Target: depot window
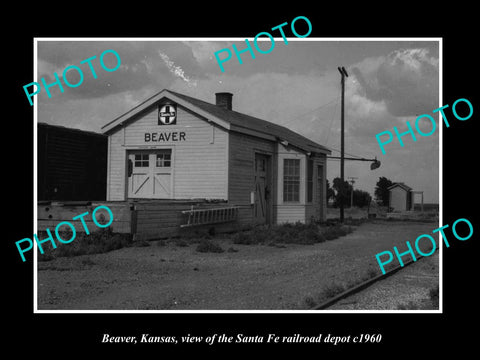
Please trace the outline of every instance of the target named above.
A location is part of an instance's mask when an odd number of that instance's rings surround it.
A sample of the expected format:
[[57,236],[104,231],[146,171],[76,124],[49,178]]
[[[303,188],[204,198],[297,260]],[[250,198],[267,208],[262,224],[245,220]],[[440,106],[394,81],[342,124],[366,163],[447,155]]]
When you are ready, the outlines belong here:
[[136,167],[149,167],[149,154],[147,153],[145,154],[135,154],[134,165]]
[[300,159],[284,159],[283,189],[283,202],[299,202],[300,186]]
[[167,149],[169,150],[163,150],[160,152],[156,154],[156,167],[171,167],[171,149]]

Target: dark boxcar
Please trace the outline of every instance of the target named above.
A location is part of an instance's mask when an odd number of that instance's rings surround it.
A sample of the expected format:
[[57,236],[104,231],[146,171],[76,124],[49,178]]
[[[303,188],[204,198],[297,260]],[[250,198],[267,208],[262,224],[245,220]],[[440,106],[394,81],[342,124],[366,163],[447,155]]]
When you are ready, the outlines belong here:
[[107,150],[108,146],[108,138],[104,135],[92,132],[41,123],[38,124],[37,179],[38,200],[59,200],[64,201],[79,200],[100,201],[106,199]]

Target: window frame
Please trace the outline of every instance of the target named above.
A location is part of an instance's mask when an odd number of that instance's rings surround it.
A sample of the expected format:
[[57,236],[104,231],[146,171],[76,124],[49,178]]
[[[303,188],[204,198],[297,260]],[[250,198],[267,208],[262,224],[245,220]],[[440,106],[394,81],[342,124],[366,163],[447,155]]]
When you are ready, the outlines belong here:
[[[162,150],[156,152],[155,155],[155,167],[158,168],[166,168],[170,169],[172,166],[172,149],[160,149]],[[164,164],[168,161],[168,166]],[[162,165],[159,165],[159,160],[161,160],[160,164]],[[168,155],[168,159],[166,158]],[[158,157],[161,156],[161,158]]]
[[314,193],[313,195],[314,187],[314,160],[312,159],[307,159],[306,164],[307,169],[306,170],[306,203],[313,203]]
[[134,153],[134,157],[133,166],[136,168],[142,168],[147,167],[147,169],[150,165],[149,162],[149,154],[147,153]]
[[297,158],[283,158],[283,187],[282,191],[284,203],[300,203],[301,197],[300,195],[301,191],[301,160]]

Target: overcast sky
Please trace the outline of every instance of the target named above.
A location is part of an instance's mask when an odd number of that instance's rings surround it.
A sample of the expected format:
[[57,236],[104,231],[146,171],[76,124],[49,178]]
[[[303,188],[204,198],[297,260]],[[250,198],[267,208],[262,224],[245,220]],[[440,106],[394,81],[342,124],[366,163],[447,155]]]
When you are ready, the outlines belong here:
[[[439,130],[429,137],[417,136],[416,142],[404,136],[405,147],[401,147],[397,141],[386,146],[386,155],[382,155],[375,138],[377,133],[397,127],[406,130],[405,120],[414,125],[417,115],[429,114],[441,105],[439,101],[439,41],[324,41],[308,38],[304,40],[289,38],[287,46],[280,37],[269,54],[256,53],[253,60],[249,53],[242,54],[243,65],[234,56],[223,64],[226,72],[221,72],[214,56],[215,51],[235,45],[241,50],[246,46],[242,40],[208,41],[68,41],[38,41],[37,82],[43,77],[47,83],[53,82],[54,71],[61,77],[64,67],[77,64],[84,72],[83,84],[75,88],[65,86],[62,94],[57,86],[51,88],[52,98],[48,98],[44,90],[34,98],[38,103],[38,121],[53,124],[99,132],[104,125],[162,89],[168,89],[214,103],[215,93],[225,91],[233,93],[233,109],[254,116],[283,125],[331,149],[333,156],[339,156],[340,144],[340,75],[336,67],[344,65],[349,75],[346,82],[345,107],[345,150],[347,154],[370,158],[377,157],[382,163],[381,168],[371,171],[369,162],[346,161],[345,177],[357,177],[355,187],[373,193],[378,177],[384,176],[395,182],[404,182],[415,190],[424,191],[424,202],[439,202]],[[115,50],[121,58],[121,66],[114,72],[105,72],[98,62],[101,52],[109,49]],[[330,160],[327,166],[327,178],[331,181],[340,174],[340,161]],[[80,61],[94,56],[93,65],[98,77],[94,79],[87,64],[80,65]],[[104,58],[107,67],[113,68],[117,61],[111,53]],[[75,71],[71,70],[66,75],[71,84],[78,81]],[[427,122],[421,122],[422,130],[428,134],[432,126]],[[270,43],[259,43],[262,49],[269,49]]]

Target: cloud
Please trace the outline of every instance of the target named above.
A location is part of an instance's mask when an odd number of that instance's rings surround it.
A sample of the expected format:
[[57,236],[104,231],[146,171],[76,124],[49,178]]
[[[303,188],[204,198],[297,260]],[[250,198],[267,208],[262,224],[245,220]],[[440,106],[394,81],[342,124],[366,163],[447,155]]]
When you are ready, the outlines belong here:
[[[372,192],[378,176],[385,176],[394,181],[403,181],[418,190],[428,189],[428,197],[434,202],[438,185],[438,131],[430,137],[418,137],[417,143],[405,138],[405,147],[392,143],[388,145],[386,157],[382,155],[375,138],[376,133],[397,127],[403,129],[407,120],[413,125],[417,115],[429,113],[438,106],[438,55],[417,45],[411,48],[383,51],[379,46],[374,56],[360,57],[371,52],[350,51],[355,57],[346,57],[352,47],[337,43],[298,42],[276,47],[274,52],[251,59],[246,54],[242,65],[234,58],[226,72],[221,73],[213,55],[215,51],[231,46],[232,42],[218,41],[135,41],[85,42],[63,41],[59,42],[39,42],[38,77],[45,76],[47,83],[53,82],[53,71],[61,75],[64,68],[94,55],[98,57],[105,49],[114,49],[121,57],[122,65],[116,72],[104,72],[98,62],[94,63],[99,78],[93,79],[86,64],[82,67],[85,76],[83,84],[75,89],[64,86],[65,92],[61,94],[57,86],[52,88],[53,96],[50,100],[43,90],[39,97],[39,121],[94,131],[161,90],[165,88],[214,103],[216,92],[228,91],[233,93],[233,110],[283,125],[321,144],[334,149],[340,149],[340,85],[337,67],[340,58],[350,75],[347,79],[345,101],[346,153],[371,158],[378,156],[383,166],[372,172],[368,162],[346,162],[346,176],[358,176],[356,187]],[[339,175],[339,164],[328,160],[328,180]],[[432,128],[428,118],[419,122],[420,130],[427,132]],[[75,83],[75,71],[67,74],[68,79]]]
[[[423,114],[431,114],[432,110],[438,107],[438,96],[439,92],[438,77],[438,58],[429,54],[429,50],[421,48],[395,50],[384,56],[370,57],[350,66],[350,75],[346,82],[346,123],[346,137],[349,137],[359,143],[375,143],[375,134],[388,130],[393,132],[394,125],[401,131],[407,131],[406,120],[414,127],[417,116]],[[425,118],[418,122],[419,129],[425,133],[429,133],[433,127],[429,119]],[[438,113],[433,116],[435,120],[438,132]]]
[[180,66],[176,66],[174,62],[169,59],[168,55],[165,54],[160,51],[159,52],[159,56],[161,57],[165,64],[167,66],[171,73],[185,81],[189,86],[194,86],[194,88],[197,84],[196,81],[192,80],[186,76],[184,71]]
[[[41,101],[65,102],[71,99],[94,99],[115,94],[119,94],[127,90],[133,92],[138,91],[146,87],[153,87],[159,91],[164,88],[168,88],[179,77],[193,86],[194,80],[186,73],[195,74],[195,78],[203,76],[197,61],[193,55],[191,47],[181,42],[161,41],[111,41],[107,42],[99,41],[38,41],[38,80],[44,77],[47,84],[55,83],[54,72],[58,74],[64,90],[62,93],[58,85],[50,88],[52,99],[48,98],[44,89],[37,95]],[[103,69],[99,61],[100,55],[107,49],[115,50],[119,54],[121,61],[120,67],[115,72],[108,72]],[[77,65],[81,70],[84,77],[80,86],[73,88],[66,86],[62,75],[65,68],[71,65]],[[67,80],[73,84],[80,81],[80,76],[76,70],[69,70],[66,74]],[[93,76],[88,64],[80,64],[80,62],[93,56],[97,57],[91,61],[97,75],[96,80]],[[106,66],[111,68],[115,65],[107,64],[111,60],[115,61],[115,57],[111,57],[107,54],[104,58]]]
[[358,93],[373,101],[384,101],[389,113],[394,116],[411,116],[429,112],[438,107],[438,100],[439,84],[438,79],[439,65],[438,54],[430,55],[430,50],[423,48],[413,48],[395,50],[386,56],[366,59],[352,67],[352,73],[360,85]]

